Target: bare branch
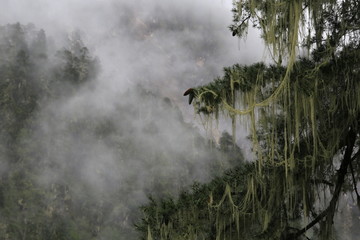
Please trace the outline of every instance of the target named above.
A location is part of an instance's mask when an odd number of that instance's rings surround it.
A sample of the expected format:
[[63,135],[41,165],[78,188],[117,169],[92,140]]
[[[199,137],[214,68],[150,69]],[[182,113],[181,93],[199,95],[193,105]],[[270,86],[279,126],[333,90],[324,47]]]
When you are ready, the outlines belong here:
[[353,186],[354,184],[354,190],[357,196],[357,199],[360,199],[360,196],[357,190],[357,184],[354,173],[354,171],[351,161],[350,164],[350,168],[352,176]]
[[358,154],[359,152],[352,157],[350,156],[352,155],[356,139],[356,134],[351,128],[347,137],[347,145],[344,156],[338,171],[338,176],[333,196],[328,207],[311,222],[306,226],[304,228],[293,234],[288,235],[287,238],[288,240],[297,238],[303,234],[312,227],[325,217],[327,217],[328,223],[332,222],[334,216],[336,205],[338,201],[340,194],[347,172],[348,167]]

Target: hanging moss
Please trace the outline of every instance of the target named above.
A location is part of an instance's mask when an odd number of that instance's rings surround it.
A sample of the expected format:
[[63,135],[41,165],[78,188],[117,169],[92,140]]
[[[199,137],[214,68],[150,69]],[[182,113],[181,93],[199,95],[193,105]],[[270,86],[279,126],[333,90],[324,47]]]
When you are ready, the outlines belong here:
[[[250,178],[244,203],[244,209],[248,208],[255,209],[265,231],[276,208],[270,209],[265,206],[260,205],[256,196],[258,189],[264,194],[264,166],[268,164],[279,167],[284,170],[284,188],[282,193],[276,188],[267,193],[268,199],[274,199],[278,196],[286,196],[286,208],[287,214],[294,215],[299,201],[303,202],[303,209],[307,217],[311,203],[305,193],[309,188],[309,181],[322,171],[343,144],[342,140],[350,126],[358,126],[359,108],[359,98],[357,92],[359,88],[359,72],[348,66],[356,66],[359,53],[358,47],[353,46],[345,49],[333,47],[329,44],[313,50],[314,55],[321,48],[322,55],[312,59],[302,59],[295,62],[299,45],[300,25],[305,23],[304,8],[313,9],[310,26],[315,26],[331,20],[322,18],[333,7],[340,7],[333,1],[314,2],[300,1],[268,1],[264,3],[255,1],[241,1],[234,10],[237,23],[251,20],[262,29],[265,42],[272,46],[274,56],[288,56],[286,68],[276,65],[267,67],[262,64],[256,64],[249,67],[236,65],[231,68],[226,69],[224,77],[207,86],[198,88],[199,94],[196,100],[196,104],[199,108],[214,109],[227,112],[232,119],[237,115],[244,115],[248,116],[253,146],[253,152],[257,155],[256,168],[256,173]],[[323,33],[331,29],[315,27],[314,42],[319,47],[319,36],[324,37]],[[269,134],[260,140],[258,135],[260,127]],[[296,181],[295,177],[301,168],[303,181]],[[236,34],[241,35],[244,30],[239,25]],[[278,176],[272,175],[271,181],[277,181]],[[279,152],[279,140],[284,148]],[[308,32],[307,39],[311,39],[312,32]],[[274,116],[281,113],[283,120]],[[338,44],[345,39],[337,38]],[[333,41],[330,36],[325,42]],[[269,152],[264,155],[264,147]],[[208,115],[213,112],[200,112]],[[212,94],[202,96],[203,92]],[[237,126],[233,123],[233,130]],[[265,119],[262,124],[260,119]],[[239,9],[241,5],[241,15]],[[311,49],[311,45],[306,46]]]
[[[329,188],[328,179],[340,179],[332,163],[335,156],[339,157],[349,146],[349,130],[359,133],[360,105],[360,42],[359,16],[360,4],[353,0],[336,1],[332,0],[321,0],[317,1],[301,0],[290,1],[274,0],[264,1],[249,0],[234,2],[234,23],[229,27],[233,34],[241,37],[245,35],[249,24],[259,28],[274,60],[274,64],[269,66],[259,63],[248,66],[236,65],[224,69],[224,75],[207,85],[194,88],[195,96],[193,104],[198,114],[206,119],[218,118],[220,114],[231,118],[234,138],[237,124],[241,121],[249,127],[252,149],[257,158],[251,169],[243,178],[241,191],[231,183],[224,184],[222,197],[216,197],[209,193],[209,221],[214,220],[214,235],[216,239],[232,238],[239,239],[244,237],[250,229],[257,233],[254,238],[289,239],[305,232],[294,228],[304,228],[303,222],[312,222],[314,213],[315,193],[324,194]],[[331,207],[323,211],[316,219],[334,215],[335,208]],[[309,53],[307,58],[298,58],[298,51],[302,47]],[[186,232],[193,234],[191,239],[201,239],[197,232],[190,229]],[[179,222],[191,221],[186,217],[179,215]],[[330,220],[322,228],[331,231]],[[341,188],[341,184],[337,184],[337,189]]]

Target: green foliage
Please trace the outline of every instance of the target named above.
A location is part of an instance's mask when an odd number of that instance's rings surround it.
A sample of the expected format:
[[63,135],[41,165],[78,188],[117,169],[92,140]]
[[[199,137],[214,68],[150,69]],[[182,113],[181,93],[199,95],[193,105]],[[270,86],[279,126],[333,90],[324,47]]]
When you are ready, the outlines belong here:
[[[1,239],[79,239],[90,238],[74,233],[76,227],[69,213],[70,201],[68,194],[57,195],[60,188],[67,188],[63,185],[55,186],[49,189],[39,188],[37,176],[39,170],[44,169],[44,162],[39,159],[43,157],[39,150],[40,140],[34,141],[31,137],[38,126],[34,125],[37,112],[44,106],[44,101],[54,97],[54,92],[58,92],[58,85],[67,80],[57,74],[64,67],[46,64],[48,53],[46,36],[43,30],[37,31],[32,24],[25,26],[18,23],[0,27],[1,44],[0,49],[1,53],[0,64],[0,106],[1,166],[5,168],[1,173],[0,187],[1,191],[0,198],[0,212],[1,218],[0,223]],[[76,63],[84,68],[94,68],[95,60],[84,50],[81,56],[76,59]],[[83,83],[96,76],[87,75],[82,78]],[[74,64],[68,59],[64,59],[63,66]],[[80,69],[72,69],[74,75],[80,75]],[[67,50],[63,50],[68,54],[72,53]],[[73,90],[78,86],[72,85]],[[55,77],[50,79],[50,75]]]
[[[203,172],[193,166],[196,159],[210,164],[197,166],[208,169],[209,174],[218,174],[220,169],[226,169],[231,161],[236,162],[242,161],[241,155],[234,154],[240,150],[235,147],[231,156],[211,147],[192,125],[185,123],[181,116],[180,110],[173,106],[169,99],[164,99],[138,86],[124,94],[119,101],[115,103],[111,112],[101,111],[67,111],[58,107],[76,97],[84,87],[91,85],[100,70],[98,60],[91,55],[77,32],[71,36],[68,45],[60,50],[50,49],[45,32],[37,29],[32,25],[13,24],[0,27],[0,122],[0,240],[17,239],[74,239],[136,239],[133,223],[140,217],[139,204],[145,201],[146,194],[157,196],[174,196],[182,186],[191,184],[191,178],[208,179],[208,176],[196,176]],[[145,169],[140,177],[138,172],[127,172],[123,169]],[[221,145],[225,148],[230,148],[227,140]],[[133,104],[140,99],[144,100],[143,104]],[[163,133],[174,132],[171,137]],[[100,107],[88,104],[84,107]],[[179,137],[180,132],[189,135]],[[161,144],[170,140],[171,144]],[[146,179],[139,183],[141,178]]]
[[[333,220],[342,190],[349,190],[347,186],[352,185],[352,191],[358,195],[356,188],[360,173],[352,165],[359,166],[360,106],[359,96],[360,86],[359,63],[360,55],[359,2],[354,0],[334,1],[262,1],[250,0],[248,1],[234,1],[234,18],[230,30],[236,35],[241,37],[245,35],[248,27],[252,25],[260,29],[265,42],[270,48],[275,64],[268,66],[260,63],[249,66],[235,65],[224,70],[224,76],[216,79],[210,84],[192,89],[195,98],[193,104],[198,114],[218,118],[220,113],[231,119],[235,130],[237,117],[247,124],[251,132],[250,138],[253,143],[253,152],[256,156],[253,169],[246,174],[246,180],[242,181],[244,194],[226,185],[223,197],[217,206],[227,209],[223,214],[217,214],[215,220],[207,215],[207,223],[215,228],[212,238],[219,239],[223,238],[244,239],[251,228],[256,238],[275,239],[294,239],[311,234],[322,239],[334,238]],[[248,227],[243,232],[238,226],[239,219],[246,218]],[[167,239],[157,233],[159,228],[149,223],[156,239]],[[297,53],[300,48],[309,52],[308,56],[299,59]],[[184,217],[175,221],[185,224],[188,220]],[[235,201],[233,196],[241,196],[241,201]],[[194,239],[202,239],[200,235],[192,235]],[[194,232],[184,231],[183,236]],[[236,231],[231,230],[230,226],[236,226]],[[311,227],[320,230],[311,232]],[[287,66],[282,65],[284,59]]]
[[[228,209],[229,205],[225,206],[229,199],[224,200],[224,196],[229,193],[222,191],[227,188],[231,189],[231,193],[233,204],[240,204],[245,192],[244,186],[247,174],[251,173],[252,164],[242,164],[228,171],[222,176],[217,178],[206,184],[195,183],[191,188],[182,192],[176,200],[171,198],[156,199],[150,196],[150,203],[142,207],[142,211],[144,215],[142,222],[137,225],[137,229],[142,233],[142,239],[148,239],[149,231],[153,239],[213,239],[217,238],[218,228],[225,227],[228,232],[236,233],[237,228],[236,223],[231,220],[228,222],[228,215],[232,214]],[[238,225],[250,240],[252,233],[246,229],[246,219],[241,219]],[[217,204],[223,200],[223,205]]]

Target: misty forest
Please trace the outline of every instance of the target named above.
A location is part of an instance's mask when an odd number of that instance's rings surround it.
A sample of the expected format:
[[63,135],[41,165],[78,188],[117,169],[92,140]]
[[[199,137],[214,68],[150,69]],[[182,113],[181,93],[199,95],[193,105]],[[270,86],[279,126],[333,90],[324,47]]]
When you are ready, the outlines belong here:
[[360,232],[360,2],[356,0],[237,0],[153,1],[87,1],[1,0],[2,10],[0,17],[0,240],[92,240],[132,239],[155,240],[292,239],[359,239]]

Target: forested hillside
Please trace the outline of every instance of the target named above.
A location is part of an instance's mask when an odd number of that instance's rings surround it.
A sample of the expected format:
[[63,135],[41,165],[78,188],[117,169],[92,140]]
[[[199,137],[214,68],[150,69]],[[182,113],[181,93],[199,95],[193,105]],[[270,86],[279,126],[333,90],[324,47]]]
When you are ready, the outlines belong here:
[[[360,4],[358,0],[320,1],[298,0],[234,0],[229,36],[244,38],[252,31],[259,33],[267,50],[256,64],[248,56],[233,64],[237,51],[249,53],[247,48],[228,50],[232,43],[224,38],[218,28],[224,20],[216,11],[216,5],[203,1],[143,1],[131,3],[124,1],[95,2],[81,1],[62,1],[52,5],[40,0],[29,5],[13,0],[3,2],[9,8],[0,19],[5,24],[10,19],[34,19],[55,36],[51,36],[33,24],[11,23],[0,26],[0,240],[25,239],[103,240],[122,239],[165,240],[276,239],[284,240],[309,239],[356,239],[360,234],[360,163]],[[219,62],[230,63],[217,78]],[[257,56],[264,45],[251,47],[252,55]],[[246,151],[251,159],[245,159],[241,147],[251,142]],[[187,120],[192,110],[199,121]],[[31,17],[37,10],[45,16]],[[77,30],[80,25],[91,34]],[[221,135],[219,129],[232,129]]]
[[[57,48],[44,31],[31,24],[23,25],[18,23],[0,26],[0,138],[1,169],[0,194],[0,239],[135,239],[134,224],[141,216],[139,206],[147,202],[149,197],[174,196],[195,180],[204,182],[229,167],[233,158],[225,154],[224,150],[207,141],[199,134],[197,129],[183,121],[180,111],[169,100],[151,92],[139,85],[121,95],[116,103],[110,106],[103,105],[102,99],[95,99],[92,103],[83,95],[92,94],[93,83],[102,67],[100,61],[91,54],[82,41],[79,33],[70,34],[65,45]],[[228,135],[223,135],[224,147],[230,144]],[[241,154],[236,156],[238,162],[242,160]]]

